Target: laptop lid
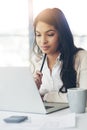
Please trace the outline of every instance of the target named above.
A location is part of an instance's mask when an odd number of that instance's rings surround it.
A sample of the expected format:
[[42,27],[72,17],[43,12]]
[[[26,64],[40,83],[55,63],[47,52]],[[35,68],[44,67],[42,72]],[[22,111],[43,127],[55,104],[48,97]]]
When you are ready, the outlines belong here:
[[[43,114],[58,110],[58,108],[55,109],[52,107],[52,104],[48,104],[51,105],[51,107],[49,106],[50,109],[45,109],[44,105],[38,90],[35,83],[31,72],[29,68],[30,67],[0,67],[0,110],[12,111],[21,112],[37,113],[41,113]],[[61,109],[66,108],[63,104]]]

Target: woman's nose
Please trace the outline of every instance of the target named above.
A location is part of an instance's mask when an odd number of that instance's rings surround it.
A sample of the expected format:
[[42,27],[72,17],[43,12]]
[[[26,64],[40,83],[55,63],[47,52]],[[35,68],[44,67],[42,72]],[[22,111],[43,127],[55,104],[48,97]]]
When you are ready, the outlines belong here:
[[41,39],[41,43],[47,43],[47,40],[45,36],[42,36]]

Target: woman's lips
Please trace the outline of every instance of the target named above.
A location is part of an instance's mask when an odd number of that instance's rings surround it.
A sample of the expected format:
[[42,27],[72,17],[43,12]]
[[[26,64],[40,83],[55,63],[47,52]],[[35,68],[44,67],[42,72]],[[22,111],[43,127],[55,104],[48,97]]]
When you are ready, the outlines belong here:
[[49,48],[49,46],[41,46],[41,49],[44,50],[48,50]]

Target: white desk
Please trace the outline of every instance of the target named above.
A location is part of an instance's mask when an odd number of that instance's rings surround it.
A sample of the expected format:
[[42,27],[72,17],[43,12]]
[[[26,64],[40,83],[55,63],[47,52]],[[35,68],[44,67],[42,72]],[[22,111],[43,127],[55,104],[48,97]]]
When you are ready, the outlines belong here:
[[[23,113],[10,112],[0,111],[0,130],[49,130],[45,128],[44,128],[42,124],[43,124],[46,118],[51,117],[57,117],[71,113],[70,112],[70,111],[69,109],[66,109],[56,112],[46,115],[37,114]],[[66,128],[60,129],[56,128],[55,130],[87,130],[87,112],[82,114],[77,114],[76,117],[76,127],[74,128]],[[10,116],[13,115],[27,115],[29,119],[30,118],[32,118],[22,123],[16,124],[6,123],[2,120],[5,118],[9,116]],[[52,128],[51,130],[53,130]]]

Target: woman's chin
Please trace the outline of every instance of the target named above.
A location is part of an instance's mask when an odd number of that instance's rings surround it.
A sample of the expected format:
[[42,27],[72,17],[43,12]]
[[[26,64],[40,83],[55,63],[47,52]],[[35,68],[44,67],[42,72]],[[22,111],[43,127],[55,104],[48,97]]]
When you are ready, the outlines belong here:
[[42,50],[42,52],[48,54],[50,52],[47,50]]
[[45,51],[41,51],[46,54],[49,52]]

